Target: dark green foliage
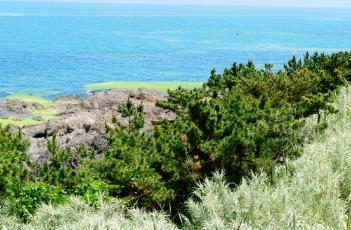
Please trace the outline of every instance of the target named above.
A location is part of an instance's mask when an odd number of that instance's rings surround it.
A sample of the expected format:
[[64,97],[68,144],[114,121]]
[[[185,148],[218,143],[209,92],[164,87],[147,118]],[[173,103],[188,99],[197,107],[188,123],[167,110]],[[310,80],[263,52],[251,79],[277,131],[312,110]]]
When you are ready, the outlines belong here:
[[[128,98],[125,104],[118,107],[117,111],[121,113],[122,117],[127,119],[127,126],[124,126],[121,124],[114,118],[113,121],[119,128],[123,128],[115,131],[121,130],[129,132],[127,133],[138,132],[144,125],[144,118],[142,114],[144,109],[142,104],[135,106],[132,102],[130,98]],[[113,129],[109,129],[110,132],[113,132]]]
[[16,186],[14,190],[14,195],[10,197],[10,209],[14,214],[18,215],[21,219],[26,220],[41,204],[46,203],[58,204],[62,203],[66,200],[66,196],[64,191],[57,187],[46,184],[41,182],[35,183],[30,183],[20,186]]
[[76,185],[81,179],[78,168],[82,165],[84,159],[91,155],[91,153],[83,147],[81,147],[73,153],[71,149],[63,149],[59,148],[55,135],[48,143],[48,150],[51,156],[50,156],[49,160],[38,168],[39,176],[40,180],[51,185],[62,187],[64,189],[69,192],[73,192]]
[[226,69],[222,75],[218,74],[213,70],[210,78],[203,88],[189,91],[179,89],[169,93],[169,100],[157,103],[162,107],[170,109],[179,115],[176,121],[171,125],[164,123],[163,130],[170,128],[178,130],[177,135],[185,137],[187,149],[173,149],[175,155],[186,155],[194,162],[193,171],[201,178],[215,169],[221,168],[226,170],[233,181],[240,182],[241,178],[259,170],[270,170],[276,163],[285,163],[287,158],[298,156],[299,145],[302,138],[298,130],[303,123],[303,118],[316,114],[320,123],[322,113],[333,113],[337,112],[332,105],[339,87],[345,84],[350,77],[351,53],[338,53],[330,56],[316,53],[312,57],[307,53],[303,61],[294,58],[281,70],[275,73],[271,71],[272,65],[266,65],[264,70],[257,70],[252,62],[245,64],[234,64],[231,69]]
[[137,202],[142,205],[148,207],[163,203],[174,197],[173,191],[167,188],[164,178],[162,176],[162,167],[161,157],[156,148],[156,144],[154,138],[141,132],[140,129],[143,127],[144,119],[142,115],[143,111],[142,105],[135,106],[129,98],[126,103],[118,109],[127,121],[126,127],[114,119],[114,127],[107,127],[110,136],[111,146],[103,158],[91,162],[86,171],[89,171],[91,175],[106,182],[109,186],[110,194],[124,198],[134,203]]
[[31,164],[27,155],[26,152],[28,145],[28,143],[22,139],[21,130],[19,130],[17,134],[12,134],[9,127],[0,127],[0,195],[12,195],[13,193],[12,188],[17,185],[22,183],[30,179]]
[[187,112],[188,116],[181,116],[171,125],[164,123],[165,128],[178,129],[178,135],[182,138],[179,144],[183,144],[186,148],[173,149],[175,155],[186,155],[188,160],[192,162],[192,168],[191,172],[196,174],[198,178],[202,178],[215,170],[221,168],[225,169],[234,181],[239,182],[242,177],[250,175],[252,171],[265,170],[271,169],[276,162],[283,162],[288,157],[296,156],[297,150],[294,144],[298,141],[298,136],[296,131],[302,124],[302,122],[294,119],[293,111],[290,107],[280,108],[276,108],[272,107],[270,102],[265,96],[257,99],[250,95],[246,95],[242,90],[236,89],[222,97],[206,97],[200,100],[194,100],[190,102],[187,108]]

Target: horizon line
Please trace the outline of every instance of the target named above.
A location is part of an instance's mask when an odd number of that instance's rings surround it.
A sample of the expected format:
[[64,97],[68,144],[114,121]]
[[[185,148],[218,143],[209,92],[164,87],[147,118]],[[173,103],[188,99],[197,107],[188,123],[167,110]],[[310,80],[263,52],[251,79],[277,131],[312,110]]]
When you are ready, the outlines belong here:
[[92,1],[72,0],[74,1],[56,0],[49,1],[41,0],[31,0],[27,1],[23,0],[14,0],[10,1],[6,0],[1,3],[36,3],[59,4],[83,4],[90,5],[88,4],[101,5],[105,4],[110,5],[135,5],[146,6],[150,5],[159,6],[192,6],[207,7],[214,6],[245,7],[255,7],[278,8],[307,8],[324,9],[328,8],[339,9],[350,9],[351,6],[345,6],[323,5],[319,6],[309,5],[283,5],[277,4],[279,5],[269,4],[239,4],[217,3],[213,3],[215,4],[209,3],[205,4],[197,3],[166,3],[162,2],[158,3],[150,3],[128,2],[124,2],[102,1]]

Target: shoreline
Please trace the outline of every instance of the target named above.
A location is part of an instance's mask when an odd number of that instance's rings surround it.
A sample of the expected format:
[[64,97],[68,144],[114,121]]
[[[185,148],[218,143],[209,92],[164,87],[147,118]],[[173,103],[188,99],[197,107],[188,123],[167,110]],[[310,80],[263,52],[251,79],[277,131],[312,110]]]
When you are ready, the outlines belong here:
[[88,84],[83,87],[88,91],[105,90],[117,89],[136,90],[140,88],[157,91],[159,92],[166,93],[168,89],[169,90],[174,90],[178,88],[180,86],[183,88],[189,89],[201,87],[203,84],[203,82],[179,82],[165,81],[143,82],[133,82],[122,81],[118,82],[108,82],[98,83]]
[[[19,127],[24,127],[43,124],[55,118],[60,113],[64,113],[63,105],[75,104],[78,100],[82,100],[86,97],[81,96],[67,95],[58,96],[54,99],[46,99],[42,96],[17,92],[6,97],[0,101],[0,125],[13,125]],[[157,82],[108,82],[88,84],[83,87],[90,93],[86,98],[93,96],[96,92],[113,90],[126,91],[140,91],[138,90],[152,91],[157,94],[166,94],[168,90],[174,90],[180,87],[190,89],[201,87],[204,82],[172,82],[161,81]]]

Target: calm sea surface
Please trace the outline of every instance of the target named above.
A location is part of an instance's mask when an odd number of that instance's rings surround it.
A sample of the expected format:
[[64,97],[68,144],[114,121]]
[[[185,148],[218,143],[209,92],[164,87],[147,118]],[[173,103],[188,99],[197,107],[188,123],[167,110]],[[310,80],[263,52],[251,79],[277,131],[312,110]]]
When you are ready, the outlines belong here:
[[26,3],[0,3],[0,98],[15,92],[37,93],[50,97],[63,94],[83,94],[85,84],[110,81],[206,81],[212,68],[222,71],[226,67],[231,66],[233,62],[245,62],[251,58],[259,67],[266,63],[273,63],[275,68],[279,68],[293,55],[301,57],[305,51],[321,51],[329,53],[334,51],[351,49],[351,16],[350,9],[308,9],[224,7],[184,6],[101,5]]

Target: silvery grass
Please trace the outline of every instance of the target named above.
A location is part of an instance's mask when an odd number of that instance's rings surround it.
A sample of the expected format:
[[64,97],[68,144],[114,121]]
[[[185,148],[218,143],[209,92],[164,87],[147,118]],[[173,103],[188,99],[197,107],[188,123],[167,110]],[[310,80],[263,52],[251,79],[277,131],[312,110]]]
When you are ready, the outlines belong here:
[[[303,155],[296,160],[289,163],[288,170],[284,167],[276,168],[273,185],[270,177],[266,174],[255,176],[249,181],[244,181],[236,190],[231,190],[226,182],[223,173],[216,173],[212,179],[208,179],[194,192],[195,198],[188,200],[189,217],[185,219],[186,228],[191,229],[347,229],[348,221],[348,202],[351,189],[351,89],[343,89],[336,104],[340,111],[336,114],[328,116],[326,121],[329,125],[323,136],[305,145]],[[307,123],[304,131],[313,132],[312,123],[317,121],[312,118]]]
[[29,224],[22,224],[14,218],[7,215],[0,215],[0,222],[3,229],[44,230],[52,229],[75,230],[87,230],[92,229],[96,230],[115,229],[136,229],[140,230],[159,229],[176,229],[176,227],[164,214],[156,212],[145,212],[139,209],[130,208],[126,208],[122,203],[117,200],[103,201],[101,200],[95,208],[89,205],[76,197],[71,197],[68,203],[60,206],[46,205],[41,206],[31,218]]
[[[289,163],[288,170],[284,167],[277,167],[272,183],[270,176],[266,174],[255,176],[249,181],[245,181],[234,190],[225,181],[225,174],[221,172],[217,173],[210,179],[206,179],[194,192],[194,197],[187,202],[187,217],[183,216],[183,229],[343,229],[347,229],[349,220],[348,215],[348,206],[351,190],[351,88],[342,90],[336,105],[340,110],[338,114],[328,116],[327,121],[329,125],[324,134],[316,139],[305,145],[303,154],[300,158]],[[177,228],[165,214],[154,212],[150,213],[132,208],[126,208],[117,200],[101,201],[97,208],[93,208],[73,196],[67,204],[60,206],[44,205],[33,215],[29,224],[22,224],[16,219],[8,215],[6,210],[0,210],[0,225],[5,229],[164,229],[173,229]],[[309,133],[308,137],[316,136],[313,130],[316,119],[311,118],[303,131]]]

